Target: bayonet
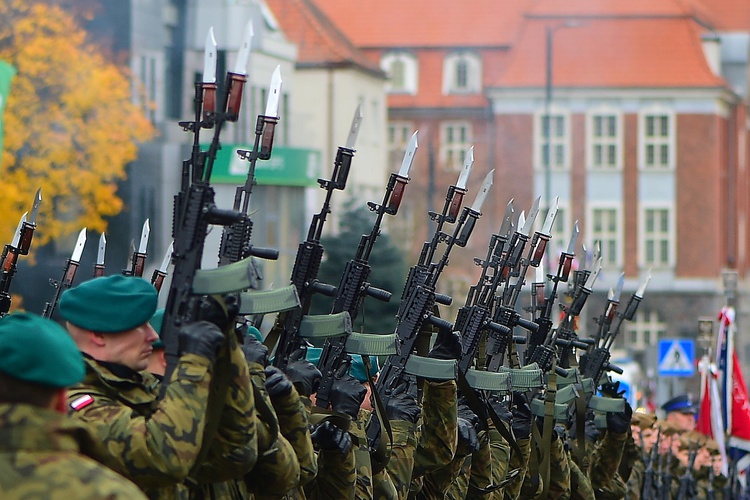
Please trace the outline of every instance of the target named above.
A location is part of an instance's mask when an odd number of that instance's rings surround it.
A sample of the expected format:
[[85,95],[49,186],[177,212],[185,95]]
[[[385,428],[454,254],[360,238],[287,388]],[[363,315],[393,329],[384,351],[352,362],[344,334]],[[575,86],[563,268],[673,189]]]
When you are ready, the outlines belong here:
[[345,144],[345,148],[354,151],[360,128],[363,117],[361,109],[361,104],[358,104],[352,122],[347,140]]
[[171,242],[167,250],[161,263],[154,271],[152,275],[151,283],[156,288],[157,292],[159,292],[167,275],[167,270],[172,258],[174,242]]
[[103,276],[105,265],[106,238],[105,234],[101,233],[99,240],[97,256],[93,275],[95,277],[99,277]]
[[60,298],[63,292],[71,287],[83,252],[86,240],[86,228],[83,228],[79,233],[78,237],[70,258],[66,262],[63,273],[63,277],[60,281],[50,280],[50,284],[56,288],[52,301],[46,303],[43,311],[42,316],[46,318],[51,318],[53,313],[56,308]]
[[282,87],[282,82],[280,66],[277,66],[272,75],[264,116],[273,117],[278,118],[278,113]]

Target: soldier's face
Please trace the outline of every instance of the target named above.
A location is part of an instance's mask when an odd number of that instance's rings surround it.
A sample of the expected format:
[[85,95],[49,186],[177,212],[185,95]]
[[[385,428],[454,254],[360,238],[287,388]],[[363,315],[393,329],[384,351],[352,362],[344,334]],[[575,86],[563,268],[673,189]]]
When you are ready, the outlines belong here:
[[670,412],[667,416],[667,420],[675,424],[680,429],[684,431],[690,431],[694,430],[695,426],[695,416],[691,413]]
[[112,334],[107,334],[106,339],[107,361],[121,364],[137,371],[145,370],[148,365],[150,356],[153,351],[152,344],[158,337],[156,333],[149,323],[147,322],[128,331]]

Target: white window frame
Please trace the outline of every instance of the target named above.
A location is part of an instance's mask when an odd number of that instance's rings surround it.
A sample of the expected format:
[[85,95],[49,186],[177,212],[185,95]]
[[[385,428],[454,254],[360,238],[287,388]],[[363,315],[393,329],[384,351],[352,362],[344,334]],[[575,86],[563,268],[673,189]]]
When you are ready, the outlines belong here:
[[[444,60],[443,67],[443,80],[442,91],[443,95],[456,94],[479,93],[481,89],[482,75],[482,70],[481,59],[479,55],[471,52],[456,52],[447,55]],[[466,66],[466,81],[464,85],[460,85],[458,77],[459,63],[464,63]]]
[[[562,164],[556,164],[553,160],[550,165],[551,172],[560,171],[567,171],[571,169],[572,160],[571,157],[571,128],[572,122],[569,110],[552,106],[550,110],[550,116],[553,118],[561,117],[565,132],[563,136],[557,137],[552,133],[550,137],[550,146],[554,149],[562,147]],[[540,110],[535,114],[534,127],[534,164],[536,169],[544,171],[546,167],[544,160],[543,150],[546,145],[546,140],[543,127],[543,122],[545,115],[544,110]]]
[[[623,169],[623,145],[624,141],[623,124],[623,115],[621,111],[608,107],[602,107],[591,110],[587,114],[587,124],[586,137],[587,135],[586,162],[589,170],[598,171],[618,171]],[[613,117],[615,125],[615,136],[597,136],[596,131],[597,127],[596,123],[597,119]],[[607,160],[608,156],[605,152],[603,155],[604,162],[597,162],[597,147],[609,148],[613,147],[615,152],[614,157],[614,164],[610,164]]]
[[[604,240],[599,236],[606,236],[608,241],[614,240],[615,250],[615,255],[614,260],[610,259],[608,248],[603,246],[602,249],[602,267],[606,269],[620,269],[623,265],[623,249],[624,233],[623,228],[624,224],[623,217],[623,212],[621,208],[618,204],[612,203],[604,204],[598,203],[589,205],[587,212],[586,223],[586,230],[587,240],[590,241],[592,252],[594,249],[596,240]],[[595,222],[595,213],[602,210],[611,210],[615,212],[614,216],[616,225],[614,234],[610,234],[608,230],[603,233],[597,233],[594,228]]]
[[160,52],[152,51],[141,51],[131,59],[131,66],[135,80],[134,83],[133,102],[140,106],[145,116],[153,123],[160,123],[163,119],[165,98],[164,93],[164,56]]
[[[638,234],[639,236],[639,266],[642,268],[665,269],[674,267],[676,259],[676,232],[675,207],[671,204],[645,204],[640,207],[639,214]],[[668,226],[667,237],[669,245],[668,252],[668,263],[646,261],[646,255],[647,238],[646,229],[646,213],[650,210],[668,210]]]
[[[626,323],[626,330],[623,336],[623,341],[628,348],[639,351],[644,351],[655,346],[660,338],[668,333],[668,324],[661,320],[660,316],[657,310],[653,309],[651,310],[639,310],[631,322]],[[647,333],[649,338],[645,338]]]
[[[653,106],[640,111],[638,117],[638,161],[639,169],[645,171],[666,171],[675,169],[677,160],[676,155],[676,118],[674,110],[669,109],[663,106]],[[659,118],[664,116],[667,121],[668,131],[667,136],[657,136],[653,137],[647,135],[648,122],[650,118]],[[654,163],[648,164],[648,150],[649,146],[656,146],[659,150],[654,152]],[[660,161],[662,147],[666,147],[667,159],[665,164]]]
[[[380,66],[387,74],[389,79],[386,83],[386,93],[397,94],[397,93],[416,95],[418,86],[418,64],[416,56],[410,53],[402,51],[386,53],[381,59]],[[395,82],[391,77],[391,68],[394,63],[399,63],[403,64],[403,82]]]
[[[460,120],[455,121],[445,121],[440,123],[440,162],[444,170],[451,171],[459,171],[462,167],[466,153],[473,143],[473,130],[471,121]],[[465,129],[464,140],[455,141],[455,131],[453,134],[453,140],[449,143],[449,130],[460,131],[461,128]]]

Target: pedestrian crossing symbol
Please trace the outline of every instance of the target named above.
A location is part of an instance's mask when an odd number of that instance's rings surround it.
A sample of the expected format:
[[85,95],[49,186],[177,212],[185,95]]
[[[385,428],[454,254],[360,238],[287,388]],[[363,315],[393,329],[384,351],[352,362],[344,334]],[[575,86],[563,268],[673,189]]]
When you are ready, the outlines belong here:
[[659,341],[659,351],[658,374],[664,376],[683,376],[688,377],[694,375],[695,349],[695,345],[693,340],[687,339],[664,339]]

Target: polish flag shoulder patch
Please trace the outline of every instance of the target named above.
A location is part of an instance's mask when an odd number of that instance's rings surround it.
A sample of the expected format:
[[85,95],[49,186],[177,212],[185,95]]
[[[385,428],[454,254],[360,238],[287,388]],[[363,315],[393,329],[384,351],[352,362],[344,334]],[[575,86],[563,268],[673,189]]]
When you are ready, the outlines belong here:
[[93,403],[95,399],[90,395],[85,395],[73,400],[70,404],[71,408],[76,411],[80,410]]

